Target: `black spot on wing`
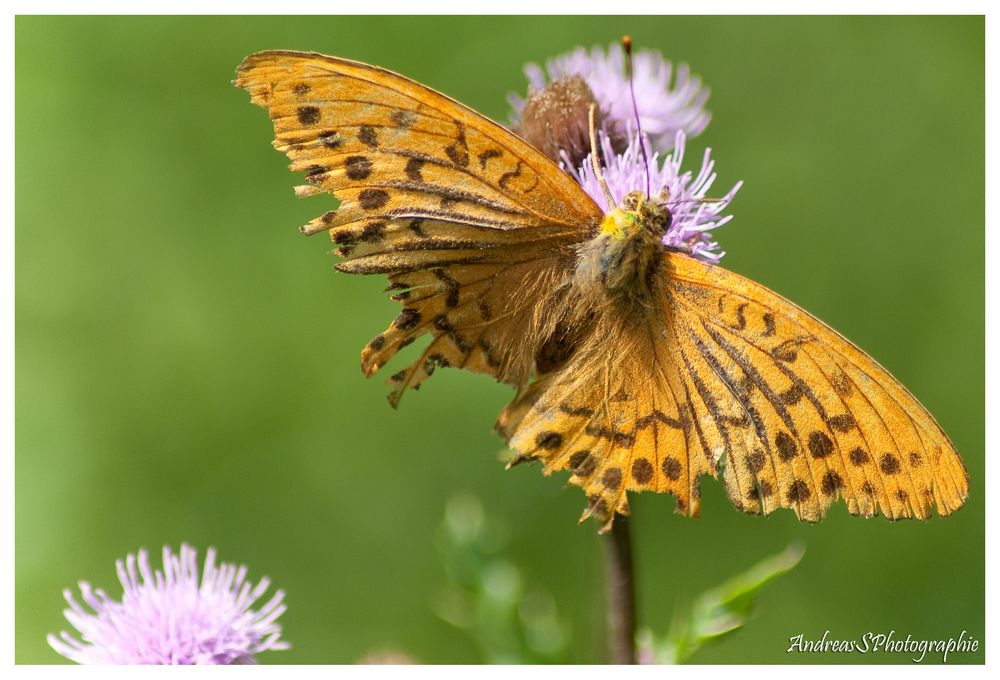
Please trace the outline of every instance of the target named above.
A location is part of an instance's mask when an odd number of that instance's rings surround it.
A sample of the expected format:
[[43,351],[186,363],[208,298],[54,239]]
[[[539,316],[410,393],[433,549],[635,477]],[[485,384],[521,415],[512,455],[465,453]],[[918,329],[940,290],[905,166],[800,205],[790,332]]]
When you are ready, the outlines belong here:
[[303,106],[297,108],[297,117],[300,123],[304,126],[311,126],[319,122],[321,115],[320,109],[314,106]]
[[448,157],[456,166],[464,168],[469,166],[469,157],[464,124],[459,121],[455,121],[457,129],[455,140],[453,143],[445,148],[445,152]]

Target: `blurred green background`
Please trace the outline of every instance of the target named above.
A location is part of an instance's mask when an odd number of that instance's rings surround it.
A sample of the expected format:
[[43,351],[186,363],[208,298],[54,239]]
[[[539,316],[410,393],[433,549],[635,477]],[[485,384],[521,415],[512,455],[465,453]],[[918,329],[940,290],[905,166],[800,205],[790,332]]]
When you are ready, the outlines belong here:
[[[141,546],[216,545],[223,559],[245,563],[288,591],[285,636],[295,648],[261,657],[262,662],[354,662],[373,650],[397,649],[425,662],[476,662],[477,646],[433,613],[446,574],[434,541],[448,498],[469,491],[508,532],[509,555],[531,587],[549,591],[571,629],[570,660],[599,661],[604,657],[601,555],[595,523],[576,524],[584,496],[527,465],[505,473],[492,421],[512,393],[483,376],[445,370],[392,411],[381,378],[366,382],[358,368],[360,349],[398,310],[381,292],[383,280],[335,274],[326,237],[303,238],[295,228],[334,205],[328,197],[294,200],[286,159],[270,149],[271,123],[230,81],[243,56],[267,48],[314,50],[383,65],[443,91],[491,117],[506,121],[506,93],[526,87],[521,67],[581,44],[610,43],[624,34],[694,68],[712,88],[713,123],[690,147],[688,168],[709,144],[718,163],[718,195],[740,178],[746,183],[731,207],[737,218],[720,232],[727,267],[762,282],[817,314],[884,363],[934,413],[963,456],[972,479],[970,500],[956,516],[920,523],[853,518],[839,504],[819,526],[801,525],[789,511],[758,519],[732,510],[720,485],[706,479],[700,521],[674,515],[672,497],[644,495],[633,500],[641,622],[663,633],[676,606],[795,540],[809,546],[801,566],[767,588],[747,628],[693,657],[697,662],[907,663],[904,655],[787,655],[788,637],[852,639],[870,631],[937,639],[984,631],[984,29],[982,17],[337,18],[143,17],[18,17],[16,21],[16,661],[57,663],[44,635],[65,627],[61,590],[82,578],[119,593],[112,561]],[[950,657],[949,662],[982,662],[980,652]]]

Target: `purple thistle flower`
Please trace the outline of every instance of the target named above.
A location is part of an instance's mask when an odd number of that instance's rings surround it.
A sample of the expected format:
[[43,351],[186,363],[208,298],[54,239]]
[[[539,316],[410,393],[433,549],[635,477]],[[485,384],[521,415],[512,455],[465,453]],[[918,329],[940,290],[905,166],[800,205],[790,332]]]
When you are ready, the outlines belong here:
[[63,593],[71,608],[64,610],[65,617],[79,631],[82,641],[64,631],[57,637],[49,633],[48,642],[58,653],[80,664],[239,664],[256,663],[252,655],[262,651],[288,649],[289,644],[280,640],[281,626],[275,622],[287,607],[282,603],[284,593],[279,589],[264,606],[255,611],[250,608],[268,589],[270,582],[265,576],[254,588],[245,580],[247,567],[224,563],[216,566],[214,547],[208,550],[200,584],[198,577],[197,550],[182,544],[179,556],[173,555],[168,546],[163,549],[163,570],[151,571],[146,549],[116,562],[118,576],[124,590],[121,602],[113,600],[101,589],[95,589],[87,582],[79,582],[81,597],[94,613],[79,605],[68,588]]
[[[702,202],[715,180],[714,162],[710,157],[710,149],[706,149],[699,173],[695,176],[689,171],[681,173],[686,138],[683,131],[677,131],[673,150],[660,164],[659,153],[652,153],[649,158],[649,172],[650,194],[655,197],[665,187],[669,192],[668,206],[672,215],[672,223],[662,240],[665,246],[684,251],[708,263],[717,264],[725,254],[709,232],[731,221],[732,214],[719,218],[719,214],[726,208],[742,185],[740,180],[720,201]],[[615,154],[607,135],[599,134],[605,164],[602,168],[602,174],[615,201],[620,203],[626,194],[632,191],[645,191],[647,170],[640,147],[640,138],[630,129],[628,133],[628,146],[622,154]],[[615,206],[608,206],[588,156],[578,168],[573,168],[564,156],[563,166],[606,213]]]
[[[709,123],[711,115],[703,108],[710,91],[703,86],[700,78],[692,75],[687,64],[679,64],[674,75],[673,65],[657,51],[643,49],[633,55],[633,76],[641,128],[649,137],[653,148],[665,152],[671,149],[679,130],[692,137],[700,134]],[[629,85],[626,75],[624,49],[616,42],[606,52],[598,45],[588,51],[582,47],[546,61],[545,68],[533,63],[526,64],[524,71],[529,81],[529,95],[543,91],[550,82],[577,76],[584,80],[592,92],[610,134],[616,136],[625,131],[634,121]],[[518,129],[526,100],[512,92],[507,98],[514,111],[512,117],[512,127]]]

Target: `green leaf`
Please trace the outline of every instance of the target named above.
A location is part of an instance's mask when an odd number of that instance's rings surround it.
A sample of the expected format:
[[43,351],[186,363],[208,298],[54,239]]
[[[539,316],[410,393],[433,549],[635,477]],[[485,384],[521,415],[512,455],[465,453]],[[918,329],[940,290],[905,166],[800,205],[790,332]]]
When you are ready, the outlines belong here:
[[733,577],[719,586],[703,593],[698,597],[689,611],[676,615],[669,634],[659,645],[650,631],[644,631],[639,646],[652,650],[652,660],[658,663],[684,663],[699,649],[732,633],[745,625],[763,586],[794,568],[803,557],[805,550],[802,545],[792,544],[779,554],[766,558],[746,571]]

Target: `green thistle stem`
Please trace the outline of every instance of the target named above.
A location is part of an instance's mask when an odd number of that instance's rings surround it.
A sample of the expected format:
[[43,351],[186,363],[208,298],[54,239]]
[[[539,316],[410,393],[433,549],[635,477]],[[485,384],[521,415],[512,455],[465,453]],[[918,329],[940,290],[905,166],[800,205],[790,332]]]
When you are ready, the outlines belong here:
[[629,519],[624,516],[617,516],[613,521],[610,532],[604,535],[607,600],[607,620],[610,661],[615,664],[636,664],[636,609],[634,575]]

